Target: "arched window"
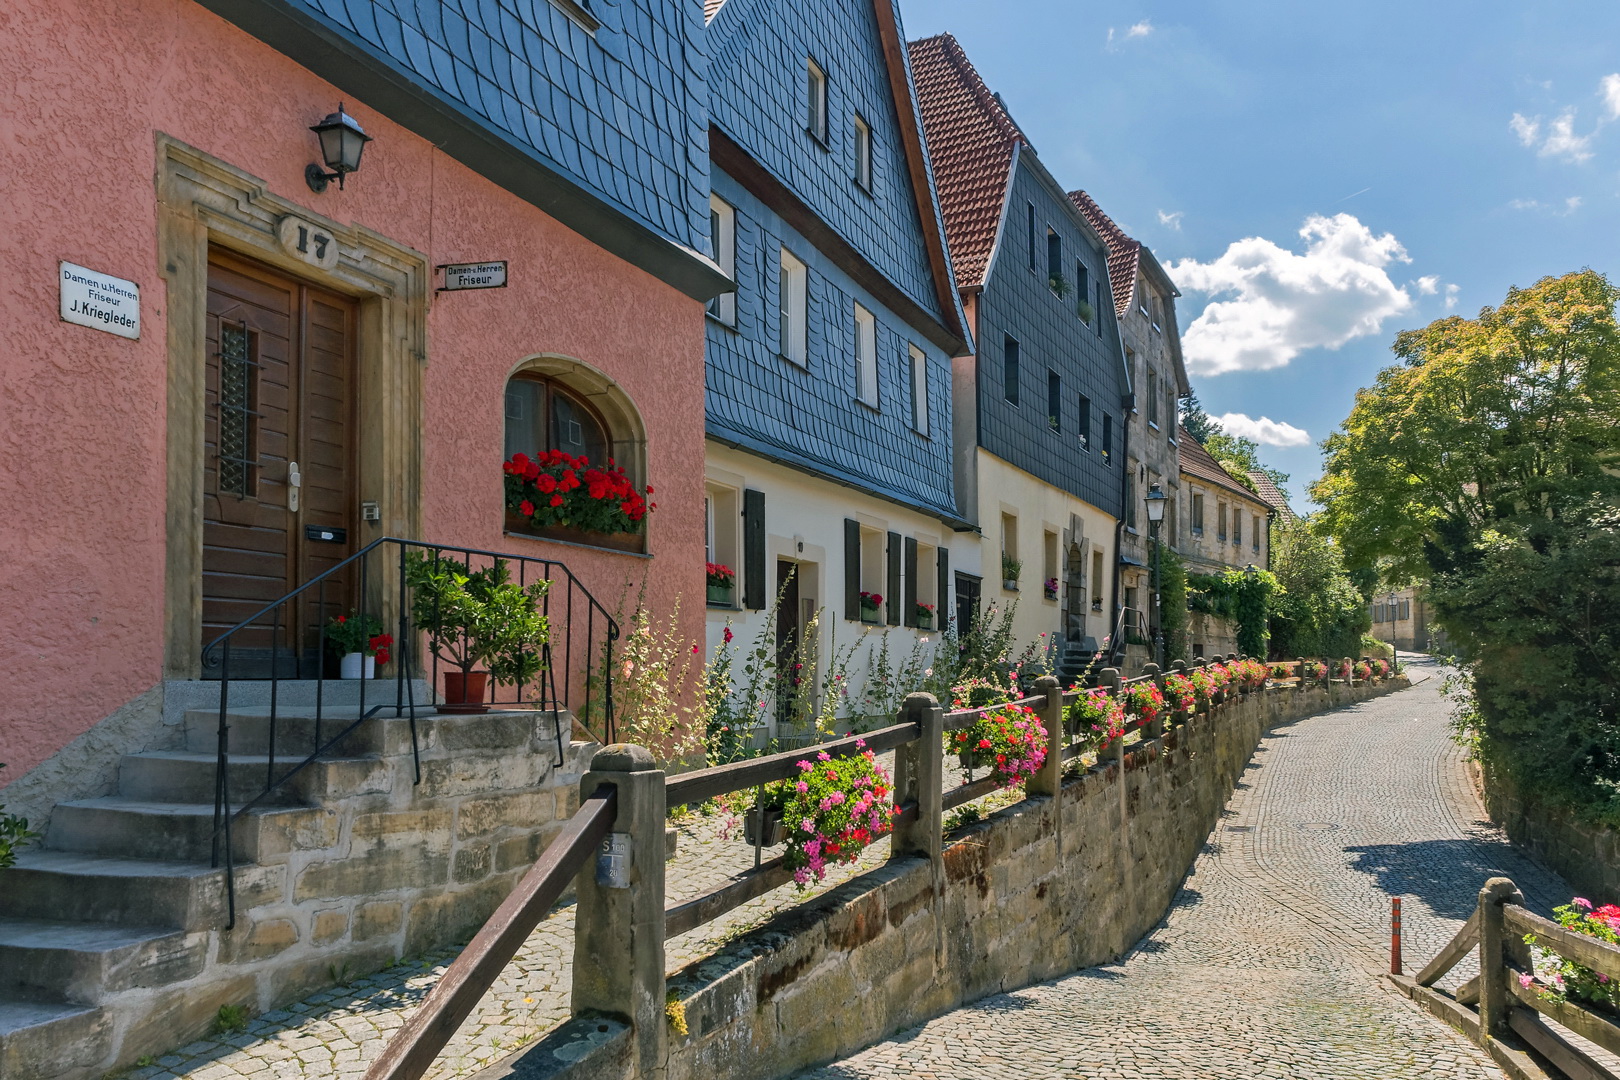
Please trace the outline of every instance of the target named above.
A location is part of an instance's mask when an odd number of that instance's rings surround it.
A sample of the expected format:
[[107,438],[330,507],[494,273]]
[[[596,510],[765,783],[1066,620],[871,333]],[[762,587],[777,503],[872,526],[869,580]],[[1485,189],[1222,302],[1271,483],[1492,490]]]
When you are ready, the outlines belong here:
[[566,388],[552,378],[527,372],[512,377],[507,384],[505,402],[505,455],[507,459],[520,452],[532,456],[540,452],[558,450],[574,456],[583,456],[595,464],[604,464],[612,454],[608,426],[597,411],[578,394]]

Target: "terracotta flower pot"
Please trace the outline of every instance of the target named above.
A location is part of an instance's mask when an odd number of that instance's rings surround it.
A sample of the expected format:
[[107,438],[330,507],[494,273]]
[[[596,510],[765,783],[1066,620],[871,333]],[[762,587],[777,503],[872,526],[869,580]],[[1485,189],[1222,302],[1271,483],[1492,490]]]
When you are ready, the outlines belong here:
[[440,713],[470,714],[488,712],[488,706],[485,702],[488,676],[487,672],[463,672],[456,669],[444,672],[444,702],[437,707]]

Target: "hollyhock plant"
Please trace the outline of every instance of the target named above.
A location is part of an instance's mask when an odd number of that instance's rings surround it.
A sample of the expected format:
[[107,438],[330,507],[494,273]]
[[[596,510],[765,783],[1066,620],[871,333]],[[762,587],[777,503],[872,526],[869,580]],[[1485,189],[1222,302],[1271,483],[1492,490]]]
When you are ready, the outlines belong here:
[[766,806],[781,807],[786,846],[783,863],[801,891],[824,878],[828,864],[852,863],[866,846],[890,832],[900,808],[894,804],[892,778],[861,741],[862,753],[833,759],[824,751],[798,762],[799,776],[766,786]]
[[1009,704],[980,713],[968,728],[946,732],[947,746],[954,752],[970,757],[979,764],[989,767],[1002,787],[1010,789],[1036,773],[1044,763],[1047,755],[1048,742],[1044,724],[1034,710],[1026,706]]
[[[1536,948],[1535,953],[1535,976],[1532,982],[1539,984],[1538,992],[1546,1000],[1566,1000],[1572,998],[1611,1016],[1620,1016],[1620,982],[1544,948]],[[1620,947],[1620,907],[1610,903],[1595,908],[1587,898],[1575,897],[1571,903],[1554,908],[1555,921],[1565,928],[1600,940]],[[1526,944],[1538,945],[1535,935],[1525,935]]]
[[1095,749],[1124,734],[1126,727],[1125,703],[1113,697],[1105,688],[1084,689],[1070,688],[1080,695],[1068,708],[1066,716],[1070,729],[1077,741],[1088,747]]
[[644,526],[645,516],[657,507],[645,497],[654,493],[651,486],[639,493],[623,469],[610,458],[605,465],[593,465],[588,458],[555,450],[538,452],[533,458],[520,452],[504,463],[506,508],[538,527],[563,526],[598,533],[638,533]]
[[1166,699],[1156,684],[1149,679],[1130,684],[1126,689],[1126,705],[1139,724],[1144,727],[1160,719],[1166,708]]

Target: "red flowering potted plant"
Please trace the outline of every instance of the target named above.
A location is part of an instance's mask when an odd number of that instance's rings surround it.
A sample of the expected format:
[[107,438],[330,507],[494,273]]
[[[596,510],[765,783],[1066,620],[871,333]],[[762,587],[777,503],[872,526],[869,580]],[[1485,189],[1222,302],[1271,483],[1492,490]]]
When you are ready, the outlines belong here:
[[[1550,950],[1537,949],[1534,954],[1534,974],[1521,974],[1517,976],[1525,990],[1534,986],[1542,1000],[1563,1002],[1573,997],[1595,1011],[1620,1018],[1620,982]],[[1610,904],[1594,907],[1591,901],[1583,897],[1574,897],[1571,903],[1554,908],[1555,921],[1561,926],[1583,935],[1593,937],[1610,945],[1620,946],[1620,907]],[[1533,946],[1538,943],[1535,935],[1526,935],[1525,942]]]
[[1164,695],[1152,680],[1144,680],[1128,685],[1125,690],[1125,701],[1129,711],[1136,719],[1136,723],[1143,728],[1149,728],[1163,717],[1166,707],[1166,701]]
[[384,634],[381,620],[371,615],[359,615],[352,609],[347,615],[339,615],[328,621],[325,634],[328,647],[339,656],[339,675],[342,680],[374,679],[376,666],[385,665],[391,660],[392,635]]
[[914,621],[916,626],[921,629],[932,629],[935,610],[933,605],[918,602],[914,607]]
[[471,713],[487,711],[488,681],[519,686],[533,681],[544,666],[544,648],[549,639],[549,619],[537,609],[550,583],[543,580],[524,588],[511,581],[505,560],[496,559],[490,566],[475,571],[456,558],[413,552],[406,559],[406,583],[411,592],[411,616],[416,629],[426,635],[429,651],[452,669],[444,673],[444,703],[438,707],[441,712]]
[[1173,712],[1189,716],[1195,709],[1198,701],[1197,689],[1192,679],[1186,674],[1171,672],[1163,676],[1163,691],[1167,706]]
[[731,607],[734,601],[735,572],[724,564],[709,562],[706,566],[706,580],[707,602],[712,605]]
[[503,464],[508,530],[632,551],[642,551],[645,517],[657,507],[649,500],[653,487],[638,492],[623,468],[610,458],[605,465],[595,465],[586,458],[554,450],[539,453],[532,458],[520,451]]
[[877,624],[879,620],[879,609],[883,602],[882,595],[874,592],[860,591],[859,596],[860,621],[869,624]]
[[1097,750],[1124,735],[1127,723],[1124,702],[1111,696],[1107,690],[1102,688],[1084,689],[1074,688],[1079,695],[1066,711],[1066,720],[1071,736],[1089,749]]
[[889,833],[899,808],[893,801],[892,778],[862,741],[860,754],[834,759],[824,751],[797,763],[799,776],[765,786],[762,805],[744,812],[745,839],[753,844],[756,816],[764,819],[763,845],[786,842],[783,864],[801,891],[824,878],[828,865],[853,862],[864,848]]
[[1373,671],[1371,664],[1365,661],[1360,661],[1355,664],[1353,670],[1355,681],[1366,682],[1371,678]]
[[948,732],[946,737],[949,747],[965,759],[971,758],[975,764],[989,767],[1001,786],[1008,788],[1015,786],[1039,770],[1046,758],[1048,741],[1042,719],[1028,706],[1008,704],[982,713],[966,728]]

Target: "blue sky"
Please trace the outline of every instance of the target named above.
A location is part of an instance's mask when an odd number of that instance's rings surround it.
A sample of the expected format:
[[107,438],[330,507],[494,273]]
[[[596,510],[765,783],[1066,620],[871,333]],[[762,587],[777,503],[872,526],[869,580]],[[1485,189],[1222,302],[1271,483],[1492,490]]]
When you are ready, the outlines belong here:
[[908,37],[953,32],[1063,184],[1087,189],[1126,230],[1153,249],[1181,288],[1178,315],[1195,388],[1209,414],[1265,418],[1307,434],[1271,427],[1262,457],[1290,474],[1296,501],[1320,471],[1319,442],[1347,415],[1357,389],[1393,360],[1387,349],[1396,331],[1500,302],[1508,287],[1586,266],[1614,275],[1620,231],[1620,4],[1601,2],[1462,3],[1415,0],[1330,6],[1311,3],[1075,3],[1070,0],[901,0]]

